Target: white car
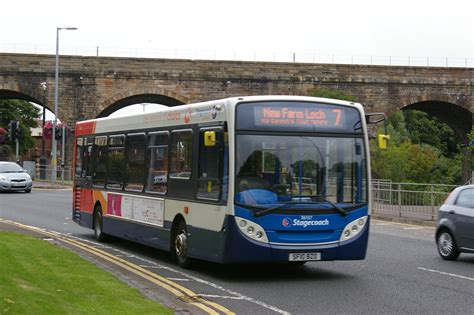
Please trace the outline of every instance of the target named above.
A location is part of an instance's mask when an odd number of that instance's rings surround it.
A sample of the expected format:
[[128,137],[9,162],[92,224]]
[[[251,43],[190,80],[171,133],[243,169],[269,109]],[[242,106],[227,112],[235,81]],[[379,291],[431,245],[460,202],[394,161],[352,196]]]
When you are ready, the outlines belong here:
[[27,193],[31,192],[33,184],[30,175],[22,167],[17,164],[13,162],[0,162],[0,191],[24,191]]

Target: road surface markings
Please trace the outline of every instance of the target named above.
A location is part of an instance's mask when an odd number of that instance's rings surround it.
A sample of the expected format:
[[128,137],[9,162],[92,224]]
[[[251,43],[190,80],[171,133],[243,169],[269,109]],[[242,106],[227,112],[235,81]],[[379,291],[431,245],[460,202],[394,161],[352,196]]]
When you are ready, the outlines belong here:
[[244,295],[235,291],[225,288],[219,285],[214,283],[194,276],[185,272],[178,270],[162,265],[156,263],[147,259],[139,257],[135,257],[151,265],[157,265],[164,269],[175,273],[179,275],[190,279],[202,284],[209,286],[213,288],[224,292],[229,295],[234,296],[238,299],[247,301],[265,308],[280,314],[289,315],[290,313],[261,301]]
[[170,292],[183,301],[200,309],[209,314],[216,315],[223,314],[230,315],[236,314],[219,304],[203,299],[201,296],[186,288],[166,278],[142,268],[139,266],[117,257],[113,255],[68,237],[63,234],[32,226],[25,225],[20,223],[0,218],[0,222],[6,223],[37,232],[44,235],[49,236],[59,241],[92,254],[139,276],[153,283]]
[[217,295],[205,294],[201,294],[199,295],[203,297],[214,298],[230,299],[237,300],[242,300],[245,299],[241,296],[225,296]]
[[[155,262],[150,260],[130,253],[122,250],[111,247],[106,247],[109,249],[126,256],[132,257],[137,260],[143,262],[139,266],[149,269],[163,269],[174,273],[181,277],[189,279],[204,285],[206,285],[225,293],[225,296],[235,296],[239,300],[244,300],[270,310],[277,313],[286,315],[291,313],[287,311],[283,310],[259,300],[244,295],[240,293],[223,287],[219,285],[209,281],[199,278],[187,273]],[[89,240],[80,238],[76,236],[69,236],[73,239],[76,239],[81,242],[85,242],[93,245],[94,246],[103,246],[103,245],[94,241]]]
[[419,230],[423,228],[419,227],[405,227],[402,229],[407,230]]
[[163,269],[163,268],[159,266],[143,265],[138,265],[141,267],[149,269]]
[[436,273],[448,276],[464,279],[465,280],[474,281],[474,278],[464,276],[450,273],[439,271],[431,269],[424,268],[422,267],[418,267],[417,269],[434,273]]
[[409,227],[421,229],[429,229],[433,230],[437,229],[435,227],[427,226],[423,226],[411,224],[396,222],[388,222],[375,219],[373,219],[372,222],[373,222],[377,225],[396,225]]
[[[167,277],[167,279],[174,281],[191,281],[190,279],[182,278]],[[200,294],[198,295],[202,296],[204,295]]]

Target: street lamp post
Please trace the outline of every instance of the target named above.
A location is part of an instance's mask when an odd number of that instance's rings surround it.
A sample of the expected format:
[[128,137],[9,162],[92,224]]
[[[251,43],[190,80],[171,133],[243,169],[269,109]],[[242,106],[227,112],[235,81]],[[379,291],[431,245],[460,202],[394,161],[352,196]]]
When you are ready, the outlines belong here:
[[57,124],[58,108],[58,90],[59,68],[59,31],[64,29],[65,30],[78,30],[74,27],[57,27],[56,38],[56,47],[55,70],[55,82],[54,105],[54,114],[55,116],[53,122],[52,134],[51,169],[51,183],[53,187],[56,181],[57,173],[57,141],[55,137]]
[[44,131],[45,121],[46,111],[45,113],[46,107],[46,96],[47,82],[41,82],[40,84],[43,91],[43,99],[42,120],[42,147],[40,159],[40,179],[44,180],[45,178],[46,180],[46,163],[45,146],[45,142]]

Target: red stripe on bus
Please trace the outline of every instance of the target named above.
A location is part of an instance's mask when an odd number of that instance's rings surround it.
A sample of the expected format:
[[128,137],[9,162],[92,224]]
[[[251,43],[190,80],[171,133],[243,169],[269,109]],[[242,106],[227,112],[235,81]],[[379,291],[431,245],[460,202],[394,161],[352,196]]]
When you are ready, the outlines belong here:
[[76,124],[76,128],[75,132],[76,136],[78,136],[90,134],[94,133],[96,128],[96,123],[95,121],[92,121],[88,122],[81,122]]

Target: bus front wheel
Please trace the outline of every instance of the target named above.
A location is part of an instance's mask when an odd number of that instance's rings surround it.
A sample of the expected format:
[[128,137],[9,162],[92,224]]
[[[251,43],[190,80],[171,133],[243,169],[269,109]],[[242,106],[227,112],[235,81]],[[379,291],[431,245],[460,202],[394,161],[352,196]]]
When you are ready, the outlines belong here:
[[180,221],[178,224],[174,234],[173,246],[174,254],[177,260],[179,266],[183,268],[189,268],[191,264],[191,260],[188,256],[188,241],[186,224],[184,221]]

